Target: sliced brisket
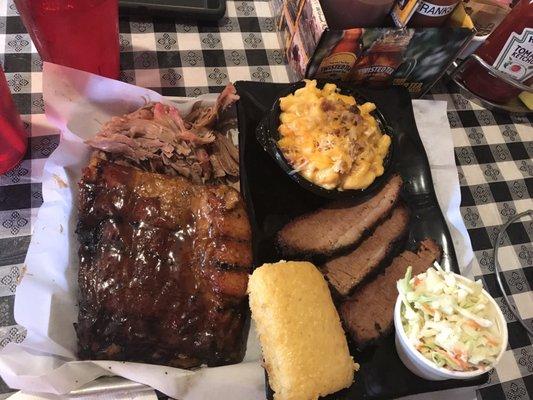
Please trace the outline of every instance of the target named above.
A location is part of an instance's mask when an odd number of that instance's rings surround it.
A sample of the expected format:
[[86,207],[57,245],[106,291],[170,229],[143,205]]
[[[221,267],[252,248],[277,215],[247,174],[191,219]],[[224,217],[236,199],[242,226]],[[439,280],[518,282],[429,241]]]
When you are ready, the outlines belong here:
[[419,250],[416,254],[410,251],[405,251],[395,258],[385,272],[358,290],[340,306],[340,314],[345,327],[355,343],[361,347],[369,342],[379,338],[383,334],[389,331],[392,326],[394,305],[397,298],[396,281],[404,276],[408,266],[412,267],[414,276],[423,272],[441,257],[441,249],[431,238],[421,241]]
[[363,235],[389,214],[398,198],[402,184],[400,176],[395,175],[379,191],[367,201],[354,204],[337,203],[309,214],[304,215],[290,222],[282,228],[277,237],[278,244],[284,256],[303,255],[307,256],[332,254],[337,251],[355,244],[360,241]]
[[340,295],[347,296],[353,288],[359,284],[370,274],[378,269],[383,264],[394,248],[396,243],[402,239],[407,232],[409,221],[409,213],[407,209],[403,204],[394,209],[390,217],[377,226],[372,235],[366,239],[353,251],[347,254],[332,259],[325,263],[323,270],[329,283],[333,286]]

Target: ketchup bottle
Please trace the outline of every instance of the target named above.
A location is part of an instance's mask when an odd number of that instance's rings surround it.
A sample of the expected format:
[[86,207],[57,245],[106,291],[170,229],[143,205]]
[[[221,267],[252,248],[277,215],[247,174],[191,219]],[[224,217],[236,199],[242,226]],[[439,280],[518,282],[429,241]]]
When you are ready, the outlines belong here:
[[[520,0],[502,22],[490,35],[485,42],[475,53],[494,68],[527,85],[531,85],[533,81],[533,0]],[[469,90],[482,98],[498,103],[505,103],[517,96],[522,91],[491,75],[482,67],[473,61],[463,72],[462,79],[464,84]]]

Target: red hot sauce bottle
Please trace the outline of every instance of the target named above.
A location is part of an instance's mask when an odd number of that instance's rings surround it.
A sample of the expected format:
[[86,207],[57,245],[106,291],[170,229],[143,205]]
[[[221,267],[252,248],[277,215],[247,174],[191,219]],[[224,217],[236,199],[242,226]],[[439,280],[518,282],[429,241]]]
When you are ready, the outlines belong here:
[[[530,87],[533,82],[533,0],[520,0],[502,22],[490,35],[485,43],[474,53],[496,69]],[[498,103],[505,103],[514,98],[520,93],[520,89],[512,86],[499,79],[492,76],[480,65],[472,61],[463,73],[462,78],[464,84],[470,91],[483,98]]]

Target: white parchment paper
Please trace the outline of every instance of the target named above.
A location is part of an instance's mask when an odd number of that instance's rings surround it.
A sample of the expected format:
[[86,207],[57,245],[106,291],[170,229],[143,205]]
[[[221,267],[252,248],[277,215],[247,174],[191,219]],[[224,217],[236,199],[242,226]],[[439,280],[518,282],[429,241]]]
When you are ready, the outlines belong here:
[[[174,398],[182,400],[216,399],[223,400],[251,400],[264,398],[264,374],[260,362],[260,350],[254,330],[250,331],[245,361],[236,365],[190,371],[167,367],[136,363],[105,361],[76,361],[76,337],[73,325],[77,318],[77,295],[78,245],[75,233],[77,198],[77,183],[88,160],[90,151],[83,141],[97,132],[101,124],[114,116],[130,112],[144,104],[146,100],[170,102],[153,91],[45,62],[43,74],[43,89],[47,119],[61,131],[60,145],[46,162],[42,176],[44,202],[39,211],[26,260],[26,272],[16,292],[15,307],[15,320],[28,329],[27,337],[22,344],[11,343],[0,352],[0,375],[10,387],[31,392],[65,394],[101,376],[117,375],[148,385]],[[446,117],[446,103],[419,100],[414,103],[417,125],[427,150],[439,202],[451,231],[459,262],[463,270],[470,264],[473,254],[466,230],[459,211],[460,194],[450,129]],[[174,102],[184,115],[198,101],[213,102],[216,96],[204,96],[197,99],[181,99]]]
[[[78,245],[75,233],[77,198],[77,183],[90,155],[90,149],[82,142],[97,132],[102,123],[114,116],[133,111],[148,101],[168,101],[153,91],[57,65],[45,63],[43,73],[43,91],[47,119],[62,131],[60,145],[45,164],[42,180],[44,202],[39,211],[32,238],[25,262],[26,272],[16,292],[15,307],[15,321],[28,329],[27,337],[22,344],[11,343],[0,353],[0,375],[10,387],[27,391],[61,394],[69,392],[103,375],[119,375],[155,388],[172,397],[187,400],[220,398],[224,399],[247,400],[264,398],[264,373],[259,361],[260,351],[254,331],[250,332],[245,362],[236,365],[214,368],[204,368],[194,372],[174,368],[136,363],[100,361],[76,361],[76,336],[73,325],[77,318],[77,295]],[[213,103],[217,95],[209,95],[194,99],[181,99],[173,103],[185,116],[197,101]]]

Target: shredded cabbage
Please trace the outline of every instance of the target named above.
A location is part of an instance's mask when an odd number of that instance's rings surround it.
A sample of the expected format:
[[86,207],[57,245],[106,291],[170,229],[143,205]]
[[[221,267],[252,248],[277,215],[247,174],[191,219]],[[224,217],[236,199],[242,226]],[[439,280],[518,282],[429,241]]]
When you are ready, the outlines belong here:
[[403,327],[409,340],[422,355],[440,367],[458,371],[468,371],[488,368],[494,363],[501,349],[502,341],[494,310],[488,299],[482,292],[482,285],[480,281],[466,283],[457,279],[453,273],[444,270],[435,262],[434,268],[430,268],[424,273],[412,278],[412,268],[408,267],[404,278],[397,281],[397,287],[402,303],[401,314]]

